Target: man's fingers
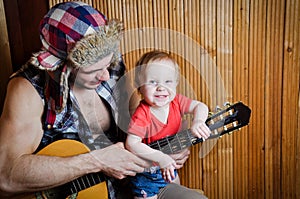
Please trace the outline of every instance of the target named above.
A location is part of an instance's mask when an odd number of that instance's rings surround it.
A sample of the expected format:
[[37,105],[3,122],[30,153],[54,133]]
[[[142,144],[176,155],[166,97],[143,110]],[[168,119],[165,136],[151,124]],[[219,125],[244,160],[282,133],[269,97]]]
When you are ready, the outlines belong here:
[[143,172],[147,166],[149,167],[149,165],[146,165],[145,167],[138,164],[132,163],[131,163],[128,169],[128,170],[132,172],[139,173]]
[[136,155],[133,160],[133,161],[135,164],[136,165],[140,167],[141,169],[142,167],[144,171],[144,168],[147,168],[151,166],[151,163],[150,162],[137,157]]

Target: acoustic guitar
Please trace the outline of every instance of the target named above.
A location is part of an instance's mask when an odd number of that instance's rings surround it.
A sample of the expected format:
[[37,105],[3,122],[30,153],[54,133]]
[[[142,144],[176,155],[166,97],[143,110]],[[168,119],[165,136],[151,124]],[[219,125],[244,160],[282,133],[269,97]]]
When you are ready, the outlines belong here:
[[[38,199],[71,199],[75,198],[82,199],[108,199],[108,193],[106,183],[106,176],[99,172],[100,173],[92,173],[85,175],[63,185],[57,187],[27,195],[18,197],[16,198],[31,199],[35,198]],[[78,141],[67,139],[63,139],[54,142],[48,145],[36,154],[43,155],[65,157],[77,155],[89,152],[90,150],[87,146],[82,143]]]
[[[107,199],[108,195],[106,183],[106,177],[101,173],[90,173],[65,184],[54,188],[29,195],[22,198],[34,198],[41,199],[45,198],[50,199],[63,199],[70,198],[85,199]],[[239,102],[232,105],[227,105],[216,112],[210,115],[206,121],[206,123],[212,133],[209,139],[220,138],[222,135],[230,133],[237,130],[246,125],[248,125],[251,113],[251,109],[241,102]],[[166,137],[153,143],[149,144],[150,147],[161,151],[168,154],[176,153],[186,148],[199,143],[203,141],[203,139],[193,137],[191,131],[188,129],[171,136]],[[63,139],[65,140],[54,141],[37,153],[41,155],[59,156],[64,157],[76,155],[89,152],[89,148],[79,141]]]
[[[221,138],[225,134],[230,134],[235,131],[239,130],[242,127],[248,125],[251,115],[251,111],[249,107],[245,105],[241,102],[238,102],[232,105],[227,103],[223,108],[218,108],[218,111],[214,113],[210,113],[210,115],[206,121],[206,125],[208,126],[211,131],[211,136],[207,139]],[[151,148],[159,150],[167,154],[171,154],[176,153],[182,150],[198,143],[203,142],[202,138],[193,137],[191,130],[187,129],[179,132],[175,135],[169,136],[149,144]]]

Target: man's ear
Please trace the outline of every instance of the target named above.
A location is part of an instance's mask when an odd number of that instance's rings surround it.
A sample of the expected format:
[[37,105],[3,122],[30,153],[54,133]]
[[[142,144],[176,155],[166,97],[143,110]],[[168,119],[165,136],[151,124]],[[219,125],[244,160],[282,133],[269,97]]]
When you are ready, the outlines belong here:
[[72,82],[74,82],[77,74],[79,70],[79,68],[77,68],[71,67],[70,70],[69,80]]

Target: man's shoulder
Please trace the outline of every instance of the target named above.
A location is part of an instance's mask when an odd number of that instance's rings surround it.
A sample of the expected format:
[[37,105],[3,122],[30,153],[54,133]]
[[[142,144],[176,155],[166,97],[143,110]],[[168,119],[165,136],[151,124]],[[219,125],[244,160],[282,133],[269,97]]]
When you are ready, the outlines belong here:
[[44,95],[45,79],[45,71],[43,70],[41,70],[31,65],[24,65],[24,66],[13,74],[11,75],[10,80],[10,84],[11,82],[14,86],[18,86],[20,84],[21,88],[23,85],[25,90],[28,86],[28,89],[32,89],[33,88],[36,90],[42,99]]
[[35,89],[29,81],[24,78],[20,77],[16,77],[16,78],[11,79],[9,83],[8,84],[5,102],[3,109],[3,115],[11,116],[11,118],[16,118],[13,120],[18,120],[19,117],[23,120],[30,118],[29,116],[35,116],[40,117],[41,114],[43,110],[43,103],[41,99]]
[[33,88],[32,84],[25,78],[21,76],[16,76],[18,77],[15,77],[9,80],[8,85],[8,90],[13,90],[15,92],[22,92],[26,93],[27,89]]
[[40,97],[37,95],[35,95],[36,91],[34,87],[26,78],[22,77],[16,77],[14,78],[13,78],[9,81],[7,89],[7,95],[10,95],[11,97],[18,98],[24,98],[37,96],[40,101]]

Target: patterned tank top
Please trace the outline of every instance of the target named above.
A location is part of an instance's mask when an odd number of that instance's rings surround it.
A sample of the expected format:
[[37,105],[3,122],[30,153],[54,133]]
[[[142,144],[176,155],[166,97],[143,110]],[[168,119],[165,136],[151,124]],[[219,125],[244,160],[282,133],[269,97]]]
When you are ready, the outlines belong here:
[[[79,140],[92,149],[103,148],[124,138],[125,134],[118,128],[115,121],[118,117],[116,111],[116,104],[115,99],[113,96],[113,90],[117,80],[124,74],[125,67],[122,63],[118,69],[110,70],[111,79],[101,83],[96,90],[99,96],[103,99],[104,103],[111,112],[110,114],[112,123],[108,131],[102,133],[97,139],[93,139],[91,131],[88,126],[86,121],[80,111],[79,106],[71,90],[69,93],[67,103],[65,107],[59,112],[52,108],[55,103],[55,100],[59,100],[59,92],[60,87],[58,83],[51,79],[47,72],[30,65],[25,65],[10,77],[24,77],[31,83],[38,93],[44,105],[44,111],[41,120],[44,132],[40,145],[36,151],[38,151],[49,144],[57,140],[65,138],[66,139],[72,139]],[[50,98],[46,96],[52,96]]]

